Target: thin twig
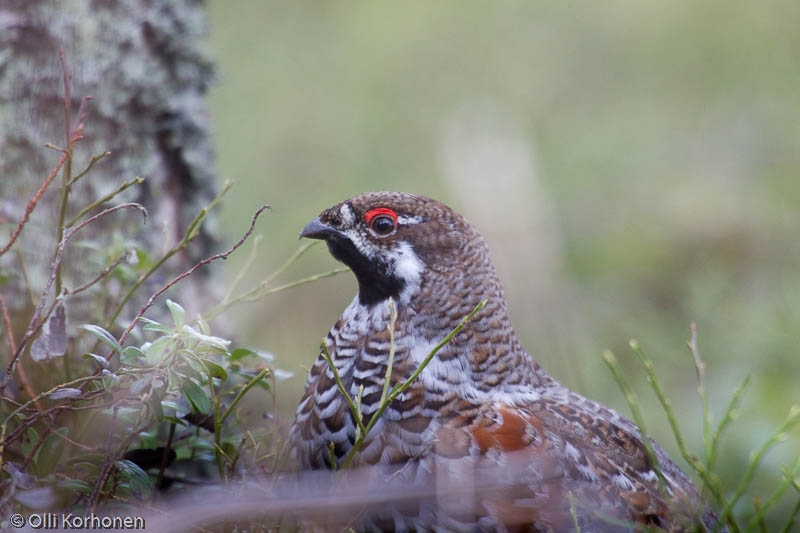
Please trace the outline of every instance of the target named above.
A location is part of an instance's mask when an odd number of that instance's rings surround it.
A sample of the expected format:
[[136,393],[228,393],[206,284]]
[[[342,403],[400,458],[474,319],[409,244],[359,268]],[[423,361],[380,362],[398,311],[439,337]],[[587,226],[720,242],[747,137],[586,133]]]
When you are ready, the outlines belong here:
[[136,185],[142,184],[145,180],[141,177],[137,177],[132,180],[122,184],[113,191],[102,197],[96,200],[84,208],[69,221],[66,223],[66,227],[71,227],[87,213],[113,198],[130,187]]
[[652,361],[645,355],[636,341],[631,341],[630,345],[645,370],[649,382],[667,416],[672,432],[683,458],[702,479],[711,492],[718,504],[722,504],[722,496],[717,482],[705,466],[694,455],[689,452],[684,440],[679,424],[672,408],[672,402],[666,395],[656,375]]
[[728,501],[720,514],[723,520],[733,520],[732,510],[749,485],[755,472],[756,468],[761,461],[768,450],[775,444],[781,441],[790,430],[800,422],[800,406],[793,406],[790,410],[788,417],[775,433],[752,455],[746,469],[734,494]]
[[26,410],[37,401],[45,398],[51,395],[61,389],[70,387],[99,379],[98,376],[91,375],[93,376],[83,376],[70,381],[59,384],[46,391],[40,393],[23,404],[21,404],[4,419],[2,425],[7,425],[12,419],[12,418]]
[[0,310],[2,314],[3,323],[7,332],[10,351],[12,353],[16,352],[16,348],[12,326],[10,316],[4,299],[0,293]]
[[185,278],[191,275],[200,268],[216,260],[221,259],[225,260],[247,240],[254,230],[256,222],[263,211],[270,208],[266,205],[262,205],[252,216],[250,226],[244,234],[231,248],[224,252],[216,254],[197,263],[189,269],[171,280],[154,293],[141,308],[120,337],[118,342],[122,344],[126,338],[144,314],[153,304],[159,296]]
[[220,403],[214,389],[213,379],[209,377],[209,386],[213,398],[214,406],[214,420],[213,425],[215,456],[221,479],[225,479],[225,471],[223,457],[227,458],[230,464],[230,459],[224,452],[222,448],[222,426],[227,417],[233,412],[238,404],[249,390],[259,382],[270,372],[270,368],[263,368],[257,375],[252,378],[240,389],[224,412],[220,414]]
[[64,92],[65,112],[65,137],[67,142],[67,146],[69,147],[71,136],[71,85],[72,73],[69,71],[66,60],[66,55],[63,46],[59,46],[59,57],[62,68],[63,81],[65,93]]
[[717,428],[712,435],[712,442],[710,455],[707,458],[707,464],[706,468],[711,472],[717,457],[717,453],[721,434],[734,419],[737,415],[737,410],[741,402],[743,395],[749,384],[752,374],[748,374],[745,378],[740,386],[736,390]]
[[137,203],[127,203],[108,208],[85,220],[64,234],[60,241],[51,267],[51,271],[33,315],[30,320],[25,334],[21,340],[9,363],[5,374],[0,382],[0,394],[4,391],[16,367],[22,352],[31,338],[35,335],[44,323],[44,319],[40,320],[41,315],[48,298],[49,292],[55,280],[67,244],[75,234],[88,225],[118,210],[132,208],[139,210],[146,219],[147,213],[144,207]]
[[165,469],[169,466],[169,452],[171,449],[176,427],[176,422],[171,422],[168,437],[165,444],[159,467],[159,469],[151,496],[151,501],[156,492],[156,491],[160,489],[164,478]]
[[71,187],[72,177],[72,160],[74,145],[83,138],[83,130],[86,113],[86,104],[92,98],[88,96],[81,99],[78,115],[74,125],[71,119],[72,108],[71,93],[71,84],[72,74],[68,67],[63,46],[59,50],[59,57],[62,65],[64,88],[64,100],[66,139],[66,146],[64,150],[65,162],[62,173],[61,195],[59,205],[57,228],[56,250],[53,255],[55,267],[55,292],[60,294],[62,287],[61,262],[55,263],[55,257],[59,253],[58,249],[64,237],[66,228],[64,224]]
[[575,533],[580,533],[581,530],[576,507],[574,494],[570,490],[568,494],[570,506],[570,514],[572,518],[573,526]]
[[[781,533],[789,533],[796,524],[798,515],[800,515],[800,497],[799,497],[787,519],[785,526],[781,529]],[[796,490],[800,491],[800,487],[798,487],[795,481],[794,486]]]
[[264,368],[256,375],[249,380],[240,390],[233,399],[220,418],[220,423],[221,425],[248,391],[259,382],[266,377],[266,375],[272,370],[269,368]]
[[302,245],[277,269],[255,287],[236,297],[231,297],[235,286],[240,280],[254,258],[255,246],[243,268],[235,278],[234,282],[221,301],[210,310],[203,314],[206,316],[212,318],[234,305],[247,302],[255,301],[267,295],[323,278],[331,276],[350,269],[343,268],[288,283],[270,289],[266,289],[275,279],[314,245],[316,241]]
[[27,205],[22,219],[18,224],[11,236],[9,242],[0,249],[0,256],[4,255],[11,247],[17,239],[22,230],[29,220],[31,215],[39,201],[62,167],[68,158],[67,154],[62,154],[58,162],[47,177],[44,182],[29,201]]
[[362,436],[366,434],[366,429],[363,423],[363,416],[352,397],[347,390],[342,381],[337,368],[334,363],[324,340],[322,341],[321,348],[321,354],[328,364],[331,370],[338,389],[345,399],[349,406],[352,414],[357,425],[357,429],[360,431]]
[[282,273],[306,252],[319,241],[313,241],[300,246],[290,257],[286,259],[282,265],[260,283],[254,290],[255,291],[270,284]]
[[251,291],[246,295],[237,298],[229,303],[241,303],[255,301],[267,295],[279,292],[302,285],[314,282],[318,280],[323,279],[347,272],[351,269],[347,267],[340,267],[330,271],[313,275],[280,285],[256,294]]
[[[10,317],[4,298],[0,294],[0,308],[2,311],[3,322],[7,332],[9,344],[10,353],[16,353],[16,345]],[[24,370],[24,365],[20,365],[17,367],[20,384],[30,398],[31,397],[36,396],[32,385],[27,375]],[[40,403],[36,402],[36,406],[37,410],[41,411],[42,407]]]
[[3,468],[4,462],[4,455],[6,439],[7,428],[8,428],[7,424],[3,423],[0,427],[0,468]]
[[382,404],[385,400],[388,394],[396,349],[395,336],[395,326],[397,318],[397,311],[391,296],[388,301],[388,305],[390,312],[390,319],[389,324],[387,327],[390,339],[389,355],[388,356],[387,366],[384,378],[384,383],[379,404]]
[[[144,428],[152,424],[152,420],[148,420],[146,425],[144,421],[153,414],[147,403],[146,398],[152,395],[155,384],[154,380],[150,385],[150,391],[145,394],[145,399],[138,398],[124,398],[115,402],[107,441],[104,446],[104,455],[105,459],[98,475],[93,492],[87,504],[88,512],[93,512],[98,504],[102,489],[111,474],[118,458],[124,450],[128,448],[133,440],[139,437]],[[134,425],[128,429],[122,437],[115,441],[111,439],[118,414],[117,410],[125,403],[132,403],[140,406],[138,419]],[[116,445],[116,452],[112,453],[112,444]]]
[[[477,313],[485,307],[487,301],[483,300],[450,331],[429,353],[422,361],[411,375],[403,382],[395,386],[388,395],[385,400],[371,417],[362,434],[360,439],[356,440],[342,463],[341,468],[343,469],[347,467],[353,459],[369,433],[374,427],[385,411],[394,400],[414,383],[422,372],[439,351],[455,337]],[[349,395],[344,391],[345,397],[349,399]],[[352,402],[352,398],[348,401]]]
[[19,271],[23,279],[25,288],[30,301],[30,306],[35,307],[37,303],[36,295],[30,280],[21,249],[17,246],[15,249],[15,253],[18,265]]
[[111,420],[108,426],[108,430],[105,448],[106,451],[103,463],[98,474],[98,478],[88,502],[87,506],[90,513],[94,511],[98,501],[100,492],[110,472],[115,457],[110,452],[112,446],[114,431],[118,415],[119,405],[115,405],[112,411]]
[[22,462],[19,467],[20,471],[25,471],[30,463],[36,455],[41,448],[50,433],[45,432],[44,435],[39,437],[37,442],[33,445],[27,455]]
[[[102,153],[90,156],[89,162],[84,170],[72,177],[68,185],[72,185],[78,181],[83,177],[89,173],[96,163],[105,158],[111,155],[111,152],[107,151]],[[141,179],[140,177],[135,179]]]
[[64,290],[68,294],[75,295],[89,288],[94,285],[110,273],[125,259],[127,252],[124,252],[115,259],[99,274],[94,278],[83,285],[71,290]]
[[[179,252],[193,240],[199,233],[199,227],[211,209],[218,204],[230,188],[231,184],[226,182],[222,189],[212,201],[206,206],[200,210],[188,227],[180,242],[165,253],[145,272],[140,275],[120,300],[115,309],[110,315],[105,325],[105,330],[112,330],[119,315],[127,303],[133,296],[141,285],[170,258]],[[136,324],[132,323],[127,332]],[[264,209],[264,206],[259,212]]]
[[770,496],[764,503],[757,506],[755,515],[749,521],[745,529],[747,531],[752,530],[756,524],[763,524],[766,513],[774,506],[785,492],[791,485],[800,470],[800,456],[798,456],[791,466],[783,468],[783,478],[779,484]]
[[229,286],[222,299],[219,305],[223,305],[231,299],[233,293],[238,285],[244,278],[246,273],[256,260],[259,245],[264,235],[258,234],[253,237],[252,246],[249,253],[242,266],[230,282]]
[[705,376],[706,364],[700,357],[697,339],[697,327],[695,322],[691,322],[690,327],[690,338],[687,342],[687,346],[692,356],[694,362],[698,384],[697,390],[701,401],[703,412],[703,429],[705,450],[707,460],[712,452],[712,438],[711,421],[709,405],[705,383]]
[[[647,432],[643,416],[640,411],[638,401],[632,389],[623,374],[616,357],[610,350],[603,351],[603,358],[609,368],[612,372],[614,378],[624,395],[629,406],[634,420],[641,434],[641,440],[646,454],[652,467],[658,478],[660,491],[665,494],[667,493],[667,482],[661,469],[660,464]],[[629,344],[637,354],[638,344],[632,339]],[[650,363],[650,370],[652,370],[652,364]]]

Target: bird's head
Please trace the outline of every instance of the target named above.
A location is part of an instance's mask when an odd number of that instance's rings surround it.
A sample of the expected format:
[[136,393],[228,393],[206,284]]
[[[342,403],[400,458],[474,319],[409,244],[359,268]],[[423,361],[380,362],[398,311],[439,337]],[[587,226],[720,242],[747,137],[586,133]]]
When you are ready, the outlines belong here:
[[362,305],[373,305],[392,297],[400,303],[406,303],[420,291],[424,282],[433,283],[432,279],[445,277],[454,270],[480,266],[494,274],[483,239],[473,227],[455,211],[435,200],[412,194],[392,192],[370,192],[356,196],[325,210],[302,230],[300,237],[320,239],[326,242],[333,257],[350,267],[359,282],[359,300]]

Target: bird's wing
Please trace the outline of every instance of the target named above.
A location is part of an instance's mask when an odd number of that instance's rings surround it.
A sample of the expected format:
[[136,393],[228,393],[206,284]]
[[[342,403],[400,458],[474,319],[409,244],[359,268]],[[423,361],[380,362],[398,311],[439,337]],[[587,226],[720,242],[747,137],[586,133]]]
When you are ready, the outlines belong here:
[[[685,478],[671,480],[674,465],[668,465],[666,477],[659,477],[638,436],[628,428],[604,417],[552,399],[543,398],[524,407],[502,402],[488,402],[443,421],[437,430],[431,460],[438,484],[450,484],[462,494],[471,485],[474,489],[470,508],[477,516],[488,515],[501,524],[533,524],[559,531],[572,529],[577,525],[582,531],[605,530],[600,524],[606,524],[611,531],[631,523],[665,529],[690,527],[698,494]],[[460,497],[460,508],[469,498]]]

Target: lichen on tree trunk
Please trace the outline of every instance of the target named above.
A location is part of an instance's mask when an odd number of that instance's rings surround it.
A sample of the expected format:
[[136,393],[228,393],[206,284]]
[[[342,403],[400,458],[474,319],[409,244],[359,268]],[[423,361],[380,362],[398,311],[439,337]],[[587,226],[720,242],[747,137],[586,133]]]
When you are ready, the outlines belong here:
[[[61,155],[44,144],[65,145],[64,84],[58,49],[63,47],[72,76],[72,107],[77,110],[82,98],[90,95],[83,140],[75,146],[74,163],[77,172],[87,164],[90,155],[110,151],[112,155],[99,162],[88,176],[74,185],[68,216],[73,216],[80,208],[139,175],[146,181],[114,198],[111,203],[138,201],[150,212],[146,227],[137,213],[123,212],[104,218],[101,225],[93,225],[82,239],[96,238],[99,246],[111,246],[112,239],[126,238],[155,257],[177,242],[195,214],[215,196],[217,187],[207,105],[204,98],[214,78],[214,68],[203,46],[208,24],[201,2],[189,0],[111,0],[67,3],[58,0],[6,0],[0,4],[0,246],[5,244],[11,231],[25,214],[26,204],[40,186]],[[12,314],[31,306],[32,295],[42,288],[55,247],[54,226],[58,221],[60,176],[42,198],[12,251],[0,257],[0,290]],[[212,213],[192,246],[166,263],[160,280],[187,268],[214,250],[216,230]],[[87,250],[71,244],[63,278],[74,286],[103,269],[80,260]],[[195,310],[208,292],[208,268],[182,283],[181,303]],[[90,321],[92,310],[83,308],[80,301],[67,302],[71,323]],[[5,328],[0,327],[0,342],[6,343]],[[135,313],[132,301],[127,316]],[[13,323],[15,331],[24,324]]]

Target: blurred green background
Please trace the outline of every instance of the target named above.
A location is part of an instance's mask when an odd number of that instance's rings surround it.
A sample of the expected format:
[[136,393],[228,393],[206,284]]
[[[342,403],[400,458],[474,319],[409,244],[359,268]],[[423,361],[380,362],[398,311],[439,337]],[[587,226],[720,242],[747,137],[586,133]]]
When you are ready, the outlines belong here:
[[[253,285],[276,268],[298,247],[297,232],[321,210],[364,190],[403,190],[435,197],[459,210],[485,234],[505,285],[513,321],[526,347],[544,367],[570,388],[629,413],[623,397],[600,358],[605,347],[615,351],[647,409],[650,432],[676,457],[675,442],[627,342],[636,337],[654,361],[696,452],[701,455],[701,417],[692,360],[685,346],[691,320],[698,324],[700,351],[707,362],[712,411],[718,421],[734,389],[752,372],[753,382],[724,446],[723,478],[738,479],[752,449],[761,444],[800,400],[800,241],[800,2],[786,1],[459,2],[283,2],[210,0],[211,45],[221,76],[211,98],[220,176],[237,182],[223,205],[223,224],[231,240],[245,229],[256,206],[267,202],[274,208],[257,226],[264,238],[247,284]],[[296,373],[278,389],[279,411],[290,418],[321,339],[355,293],[355,281],[347,274],[268,297],[229,315],[241,342],[275,353],[278,366]],[[336,267],[323,246],[316,246],[280,278],[285,281]],[[767,458],[773,473],[799,453],[800,434],[797,430]],[[226,264],[229,280],[241,269],[246,252]]]

